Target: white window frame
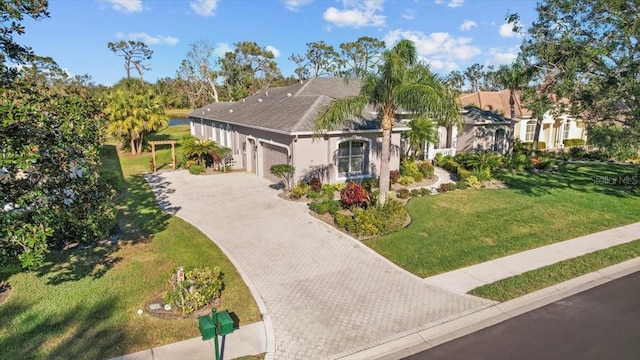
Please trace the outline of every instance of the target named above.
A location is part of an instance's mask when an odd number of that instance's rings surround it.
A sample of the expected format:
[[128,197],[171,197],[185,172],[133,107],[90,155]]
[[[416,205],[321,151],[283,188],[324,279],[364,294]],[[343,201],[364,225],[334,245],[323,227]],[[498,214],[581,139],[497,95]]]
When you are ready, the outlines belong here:
[[528,122],[525,126],[525,137],[524,141],[527,142],[531,142],[534,140],[535,136],[536,122]]
[[[358,137],[347,138],[339,140],[336,144],[335,162],[337,179],[338,180],[369,178],[371,175],[369,171],[370,160],[371,139]],[[351,164],[351,159],[355,156],[351,154],[352,150],[352,145],[349,146],[349,156],[340,156],[340,146],[345,143],[351,143],[354,142],[364,143],[362,157],[362,170],[359,172],[354,172],[346,173],[340,172],[340,158],[349,158],[349,164]]]

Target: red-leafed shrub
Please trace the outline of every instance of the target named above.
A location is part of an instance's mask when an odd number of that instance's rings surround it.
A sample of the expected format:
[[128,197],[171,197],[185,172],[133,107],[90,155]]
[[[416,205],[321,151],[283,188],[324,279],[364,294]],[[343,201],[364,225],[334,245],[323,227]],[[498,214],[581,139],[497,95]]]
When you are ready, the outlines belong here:
[[356,207],[364,207],[369,204],[370,199],[366,189],[362,186],[356,183],[351,182],[341,191],[340,195],[342,202],[343,207],[347,208]]
[[400,171],[398,170],[393,170],[391,171],[390,172],[390,182],[391,184],[395,184],[397,183],[400,176]]
[[318,192],[322,189],[322,184],[321,180],[317,177],[313,177],[308,183],[313,191]]

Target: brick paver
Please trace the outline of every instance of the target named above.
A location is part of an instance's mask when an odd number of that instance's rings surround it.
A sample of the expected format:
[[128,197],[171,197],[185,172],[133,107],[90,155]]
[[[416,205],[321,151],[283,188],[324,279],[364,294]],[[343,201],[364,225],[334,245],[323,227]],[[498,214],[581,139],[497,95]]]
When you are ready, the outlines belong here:
[[207,176],[193,176],[183,170],[150,175],[148,179],[162,207],[195,225],[229,253],[259,294],[272,320],[275,337],[274,359],[330,359],[339,358],[479,310],[493,304],[488,301],[425,284],[423,280],[393,265],[356,240],[336,230],[310,215],[305,204],[280,199],[267,181],[245,173],[236,173]]

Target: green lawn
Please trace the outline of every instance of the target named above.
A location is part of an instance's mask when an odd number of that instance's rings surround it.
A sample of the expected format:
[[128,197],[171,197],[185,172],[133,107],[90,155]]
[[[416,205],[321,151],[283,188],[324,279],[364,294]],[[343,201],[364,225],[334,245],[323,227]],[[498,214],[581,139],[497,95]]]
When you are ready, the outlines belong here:
[[413,199],[406,206],[413,220],[408,227],[396,233],[366,241],[367,245],[400,266],[421,277],[429,276],[486,261],[529,249],[640,221],[640,196],[633,195],[623,188],[610,185],[598,185],[592,180],[633,172],[635,168],[623,165],[601,164],[565,164],[555,173],[504,173],[499,176],[510,185],[511,189],[493,190],[484,189],[455,191],[438,195]]
[[192,109],[169,109],[165,111],[166,115],[167,115],[172,118],[182,118],[186,117],[186,115],[192,111],[194,110]]
[[[6,266],[0,268],[0,280],[7,280],[13,288],[10,297],[0,305],[0,359],[104,359],[198,336],[197,319],[162,319],[146,314],[139,316],[136,311],[157,295],[161,295],[168,287],[168,274],[178,266],[219,266],[225,274],[226,287],[222,296],[222,307],[235,313],[243,324],[260,321],[260,314],[251,294],[234,267],[215,244],[194,227],[178,218],[162,213],[141,174],[150,155],[117,157],[115,145],[106,145],[102,153],[104,167],[122,172],[127,186],[118,199],[120,215],[118,223],[124,234],[118,246],[106,245],[52,252],[45,267],[35,272],[18,272],[16,267]],[[163,133],[179,139],[187,127],[171,128]],[[159,156],[170,157],[168,148],[160,151]]]
[[501,280],[472,290],[470,294],[479,296],[498,301],[506,301],[586,274],[640,256],[640,239],[632,242],[616,246],[557,263],[519,275]]

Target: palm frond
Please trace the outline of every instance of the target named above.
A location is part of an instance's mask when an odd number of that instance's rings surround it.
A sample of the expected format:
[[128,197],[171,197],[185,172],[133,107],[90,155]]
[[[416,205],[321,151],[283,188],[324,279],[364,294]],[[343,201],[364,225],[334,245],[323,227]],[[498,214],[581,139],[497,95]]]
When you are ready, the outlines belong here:
[[369,98],[370,97],[362,95],[333,100],[331,103],[322,110],[313,127],[314,134],[321,134],[330,131],[339,130],[349,123],[362,114],[365,106],[370,103]]

